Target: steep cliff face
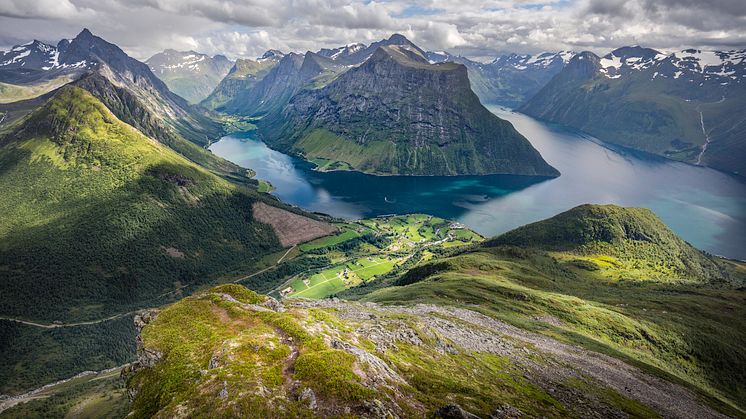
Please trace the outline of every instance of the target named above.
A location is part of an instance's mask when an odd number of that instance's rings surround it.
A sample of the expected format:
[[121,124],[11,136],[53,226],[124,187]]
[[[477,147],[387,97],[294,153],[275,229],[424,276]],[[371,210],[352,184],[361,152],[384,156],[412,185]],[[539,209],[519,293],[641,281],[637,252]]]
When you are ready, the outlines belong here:
[[546,163],[528,141],[507,122],[499,119],[482,106],[470,87],[466,67],[453,63],[430,64],[419,50],[400,46],[380,47],[364,64],[347,71],[322,88],[305,90],[296,95],[285,109],[267,117],[261,127],[266,140],[275,147],[305,155],[310,158],[333,160],[356,170],[378,173],[422,175],[450,175],[503,173],[556,176],[558,172]]
[[308,52],[304,55],[292,53],[285,55],[267,75],[250,89],[240,91],[234,99],[224,105],[224,111],[244,115],[261,115],[280,110],[289,102],[291,98],[313,79],[328,71],[332,75],[337,73],[341,66],[327,58],[311,52]]
[[266,76],[273,67],[277,64],[281,57],[276,58],[272,57],[258,60],[242,59],[238,59],[228,73],[209,96],[202,101],[201,105],[211,109],[220,110],[224,110],[226,105],[243,92],[251,89]]

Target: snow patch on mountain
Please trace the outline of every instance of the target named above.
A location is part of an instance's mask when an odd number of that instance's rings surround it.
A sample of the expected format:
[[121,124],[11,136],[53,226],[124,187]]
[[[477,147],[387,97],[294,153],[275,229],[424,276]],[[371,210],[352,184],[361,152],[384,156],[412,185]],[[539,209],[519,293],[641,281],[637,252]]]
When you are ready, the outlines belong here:
[[661,78],[684,79],[690,82],[699,81],[714,81],[724,85],[734,80],[740,84],[742,78],[746,76],[746,50],[718,51],[706,51],[694,49],[688,49],[667,54],[652,50],[635,46],[621,48],[610,53],[600,59],[600,67],[599,72],[608,78],[615,79],[650,69],[651,73],[651,80]]

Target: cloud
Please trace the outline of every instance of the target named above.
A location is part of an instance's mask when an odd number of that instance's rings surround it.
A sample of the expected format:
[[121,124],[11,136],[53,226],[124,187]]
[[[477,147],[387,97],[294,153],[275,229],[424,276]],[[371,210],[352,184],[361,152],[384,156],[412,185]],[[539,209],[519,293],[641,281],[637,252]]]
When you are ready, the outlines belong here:
[[54,19],[71,18],[77,15],[90,13],[90,10],[79,8],[69,0],[3,0],[0,4],[0,16],[24,19],[35,18]]
[[33,38],[51,41],[73,36],[84,27],[119,45],[135,57],[143,59],[164,48],[193,49],[212,54],[223,53],[231,57],[255,57],[270,48],[301,52],[356,42],[369,43],[386,37],[395,32],[403,33],[424,48],[434,50],[447,49],[454,53],[485,59],[507,52],[532,53],[547,50],[591,50],[600,54],[622,45],[639,44],[661,49],[696,48],[736,48],[746,46],[746,0],[526,0],[345,0],[0,0],[0,45],[8,45]]

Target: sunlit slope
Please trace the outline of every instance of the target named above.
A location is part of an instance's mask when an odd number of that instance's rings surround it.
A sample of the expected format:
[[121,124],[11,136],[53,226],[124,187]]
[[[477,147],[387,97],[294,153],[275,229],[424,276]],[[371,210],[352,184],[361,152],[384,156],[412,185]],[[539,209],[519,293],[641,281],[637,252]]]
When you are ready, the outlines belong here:
[[0,212],[0,270],[3,278],[2,315],[47,320],[89,317],[137,306],[144,301],[183,284],[209,280],[221,274],[250,264],[259,257],[280,247],[270,226],[253,221],[251,211],[254,195],[221,179],[119,120],[100,102],[87,92],[77,87],[66,86],[0,143]]
[[746,398],[746,357],[740,349],[746,344],[746,331],[740,319],[745,317],[744,268],[733,262],[715,259],[695,249],[677,237],[648,210],[603,206],[581,206],[549,219],[522,227],[498,237],[469,252],[432,262],[409,271],[394,284],[362,297],[366,301],[407,304],[425,303],[467,307],[527,329],[538,331],[628,360],[665,377],[674,377],[690,384],[717,405],[743,409]]

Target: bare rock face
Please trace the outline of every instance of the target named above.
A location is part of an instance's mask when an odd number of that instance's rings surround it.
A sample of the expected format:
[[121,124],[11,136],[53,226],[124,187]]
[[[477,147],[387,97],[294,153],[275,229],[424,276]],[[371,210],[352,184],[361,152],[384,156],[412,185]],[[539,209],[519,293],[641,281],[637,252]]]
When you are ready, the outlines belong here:
[[489,419],[516,419],[522,417],[522,414],[520,410],[512,406],[505,404],[497,408],[489,417]]
[[[162,358],[163,354],[155,350],[145,347],[141,337],[141,332],[144,327],[155,319],[158,313],[158,309],[152,309],[139,312],[134,317],[134,322],[137,332],[136,342],[137,360],[133,363],[123,368],[120,374],[122,378],[127,379],[142,369],[154,367],[158,361]],[[127,393],[130,401],[134,400],[138,392],[138,387],[129,387]]]
[[311,410],[315,410],[317,407],[317,400],[315,394],[312,389],[306,387],[302,390],[300,395],[299,400],[306,403]]
[[435,417],[442,419],[477,419],[479,417],[466,411],[458,405],[448,405],[438,409],[435,413]]

